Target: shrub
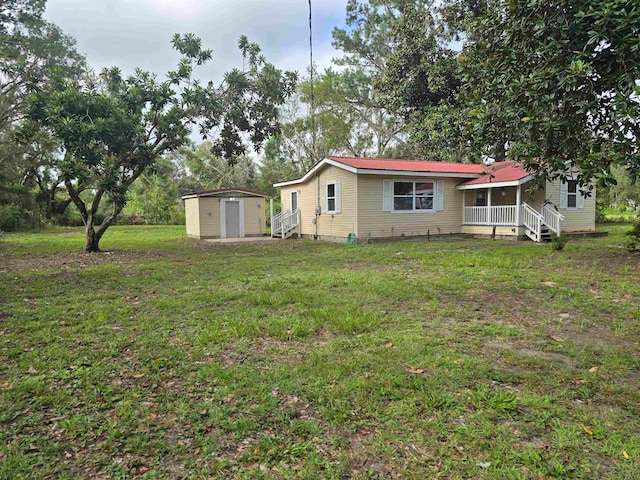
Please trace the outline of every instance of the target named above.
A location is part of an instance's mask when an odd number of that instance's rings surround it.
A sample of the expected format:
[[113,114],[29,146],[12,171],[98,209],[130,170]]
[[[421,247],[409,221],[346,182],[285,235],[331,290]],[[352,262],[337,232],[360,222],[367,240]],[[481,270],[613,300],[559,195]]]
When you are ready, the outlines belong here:
[[552,234],[551,241],[551,245],[552,249],[556,251],[560,251],[563,250],[566,245],[568,241],[568,237],[566,233],[562,231],[560,235]]
[[626,234],[629,238],[626,243],[626,247],[630,252],[634,252],[637,248],[640,243],[640,215],[634,223],[633,228],[628,232]]
[[17,229],[21,224],[25,214],[24,210],[14,205],[0,205],[0,231],[13,231]]

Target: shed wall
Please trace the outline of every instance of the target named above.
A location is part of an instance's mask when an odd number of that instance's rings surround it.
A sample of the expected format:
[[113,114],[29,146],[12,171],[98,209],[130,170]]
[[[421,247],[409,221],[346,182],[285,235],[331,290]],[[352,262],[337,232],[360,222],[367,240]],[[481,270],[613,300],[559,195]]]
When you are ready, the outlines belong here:
[[260,236],[265,234],[266,230],[266,216],[265,203],[267,200],[263,198],[258,198],[244,197],[244,230],[245,236]]
[[220,199],[213,197],[199,197],[199,203],[200,238],[220,238]]
[[184,200],[185,209],[186,231],[187,236],[191,238],[200,238],[200,231],[199,200],[198,198],[190,198]]

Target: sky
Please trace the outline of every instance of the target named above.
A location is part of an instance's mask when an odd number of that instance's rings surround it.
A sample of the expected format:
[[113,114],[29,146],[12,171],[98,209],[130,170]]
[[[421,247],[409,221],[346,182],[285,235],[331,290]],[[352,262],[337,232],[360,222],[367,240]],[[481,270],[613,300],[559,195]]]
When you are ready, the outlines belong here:
[[[157,73],[160,78],[176,67],[179,56],[171,47],[171,39],[175,33],[192,33],[202,39],[203,47],[213,50],[213,59],[195,73],[203,81],[221,82],[224,72],[241,65],[242,57],[236,46],[240,35],[246,35],[250,41],[258,43],[267,59],[278,68],[305,74],[309,63],[308,1],[304,0],[47,0],[45,18],[59,26],[64,32],[76,39],[78,51],[86,56],[90,66],[98,73],[103,67],[118,66],[126,74],[132,73],[136,67]],[[314,62],[321,70],[331,65],[331,59],[340,55],[331,46],[331,32],[335,26],[343,27],[347,0],[312,0]]]

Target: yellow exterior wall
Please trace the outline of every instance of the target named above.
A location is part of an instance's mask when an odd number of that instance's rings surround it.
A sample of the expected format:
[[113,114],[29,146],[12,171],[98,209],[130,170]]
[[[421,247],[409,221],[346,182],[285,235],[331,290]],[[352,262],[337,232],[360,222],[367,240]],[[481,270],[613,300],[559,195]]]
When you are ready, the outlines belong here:
[[265,234],[266,230],[265,209],[265,203],[268,200],[264,198],[256,198],[244,197],[244,232],[245,236],[259,236]]
[[357,233],[357,192],[358,180],[355,174],[331,165],[323,168],[318,172],[318,176],[314,176],[304,183],[281,187],[281,207],[283,211],[291,209],[291,191],[298,191],[298,206],[301,217],[301,235],[313,237],[316,233],[316,225],[313,223],[316,207],[320,205],[320,198],[319,189],[325,183],[340,182],[341,198],[341,213],[331,214],[322,213],[318,218],[317,233],[320,239],[337,240],[345,238],[351,233]]
[[560,208],[560,179],[552,182],[547,182],[547,200],[557,206],[559,211],[565,218],[561,224],[561,229],[567,233],[576,232],[590,232],[595,231],[596,203],[595,196],[596,195],[595,186],[590,196],[584,199],[584,207],[579,209],[575,209]]
[[220,237],[220,199],[215,197],[199,197],[199,202],[200,236],[200,238],[216,238]]
[[198,204],[199,200],[198,198],[189,198],[184,200],[185,209],[186,229],[186,233],[188,237],[193,238],[200,238],[200,223],[199,208]]
[[[462,218],[462,192],[456,190],[456,186],[460,183],[460,179],[447,178],[409,177],[398,177],[379,175],[359,175],[358,180],[358,230],[357,234],[360,239],[426,235],[428,230],[430,235],[447,234],[461,234]],[[383,211],[383,180],[420,181],[442,181],[444,185],[443,206],[443,211],[424,213],[396,213]]]
[[291,191],[298,191],[298,208],[300,211],[301,230],[300,235],[315,235],[315,226],[313,222],[317,196],[315,177],[303,184],[299,184],[283,187],[281,189],[281,207],[282,211],[291,210]]

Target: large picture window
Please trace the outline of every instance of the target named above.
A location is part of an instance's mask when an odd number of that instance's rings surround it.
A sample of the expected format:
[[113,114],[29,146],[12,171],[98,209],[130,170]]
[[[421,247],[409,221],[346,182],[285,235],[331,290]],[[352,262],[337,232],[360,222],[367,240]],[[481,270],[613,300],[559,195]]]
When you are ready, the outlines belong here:
[[435,187],[434,182],[394,182],[393,187],[393,211],[433,211],[434,207]]

